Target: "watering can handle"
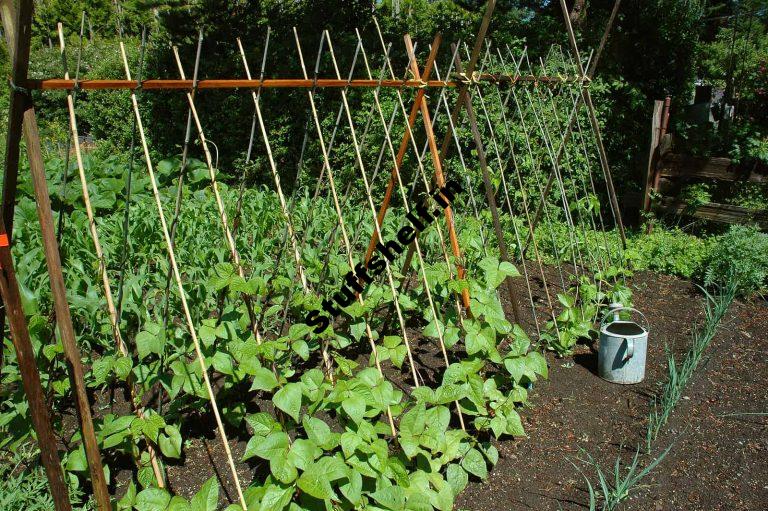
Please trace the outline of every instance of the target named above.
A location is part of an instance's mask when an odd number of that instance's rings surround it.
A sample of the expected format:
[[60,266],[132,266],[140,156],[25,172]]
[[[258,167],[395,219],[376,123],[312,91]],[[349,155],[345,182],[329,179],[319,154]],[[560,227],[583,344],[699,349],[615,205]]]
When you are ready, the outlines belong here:
[[644,314],[638,310],[634,308],[628,307],[620,307],[608,310],[601,320],[600,325],[600,329],[604,326],[606,319],[613,315],[615,313],[624,310],[632,312],[635,312],[641,316],[644,322],[643,327],[645,328],[646,332],[650,332],[650,326],[648,321]]
[[624,358],[625,361],[630,359],[633,357],[634,353],[634,339],[625,339],[625,340],[627,344],[626,354]]

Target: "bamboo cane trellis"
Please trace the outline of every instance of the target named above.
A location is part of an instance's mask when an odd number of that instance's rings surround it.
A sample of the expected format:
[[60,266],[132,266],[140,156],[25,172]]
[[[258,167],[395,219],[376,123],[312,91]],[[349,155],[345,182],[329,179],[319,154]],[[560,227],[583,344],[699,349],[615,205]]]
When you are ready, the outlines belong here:
[[[192,80],[187,79],[177,49],[172,48],[181,79],[133,79],[123,43],[119,44],[126,78],[122,80],[71,80],[66,63],[64,32],[58,25],[64,78],[28,80],[32,1],[21,1],[18,10],[7,0],[0,5],[13,64],[11,101],[0,238],[1,290],[21,373],[57,511],[71,509],[34,360],[10,253],[20,140],[23,125],[59,332],[70,367],[83,441],[98,508],[108,510],[110,504],[83,379],[83,370],[70,316],[42,158],[31,90],[64,90],[78,173],[116,349],[125,356],[131,356],[120,331],[120,297],[116,306],[88,190],[88,181],[80,147],[74,93],[78,90],[128,90],[170,266],[168,278],[174,280],[189,333],[241,507],[248,508],[219,411],[176,254],[174,236],[181,205],[181,186],[193,122],[200,142],[229,255],[238,274],[245,279],[246,267],[237,248],[236,232],[219,191],[217,170],[194,98],[203,89],[248,89],[255,107],[247,157],[250,161],[257,126],[266,152],[285,227],[284,245],[290,249],[303,292],[313,291],[302,263],[302,246],[281,183],[262,109],[262,92],[271,89],[305,89],[309,106],[308,129],[312,124],[322,153],[322,170],[315,198],[326,175],[349,269],[357,267],[344,214],[350,188],[340,196],[330,155],[341,118],[345,118],[373,227],[367,254],[358,264],[367,264],[378,239],[382,240],[382,222],[396,186],[405,212],[410,213],[414,193],[420,183],[428,195],[446,184],[447,155],[453,144],[469,188],[472,211],[480,224],[481,210],[471,183],[458,128],[468,123],[479,164],[487,203],[502,260],[513,262],[503,234],[500,209],[509,212],[536,333],[540,326],[524,255],[530,243],[546,296],[545,312],[556,325],[553,302],[533,230],[542,213],[547,216],[552,205],[546,200],[553,183],[557,185],[570,239],[570,262],[576,277],[587,268],[605,269],[610,262],[609,254],[582,253],[578,241],[577,222],[585,238],[588,225],[605,233],[606,224],[599,209],[585,220],[579,211],[574,222],[564,176],[576,181],[574,165],[565,146],[575,131],[586,161],[594,141],[610,203],[610,209],[623,240],[623,226],[588,85],[600,52],[585,69],[563,1],[565,23],[571,49],[571,75],[547,75],[547,62],[541,61],[541,73],[536,75],[525,50],[517,59],[509,47],[505,50],[513,65],[508,67],[500,47],[495,52],[486,37],[495,2],[490,0],[472,49],[456,44],[449,64],[456,69],[441,79],[436,59],[441,41],[439,36],[433,41],[424,68],[420,70],[412,41],[405,35],[409,74],[398,80],[381,31],[375,23],[384,61],[378,79],[373,75],[360,32],[356,32],[357,47],[348,78],[342,77],[328,30],[323,32],[317,62],[326,44],[335,77],[327,78],[309,77],[298,33],[293,29],[302,78],[264,78],[264,63],[269,42],[268,31],[259,79],[252,78],[242,41],[236,40],[247,78],[198,80],[199,47]],[[188,104],[188,119],[173,222],[168,226],[136,91],[183,90]],[[414,252],[446,368],[450,363],[441,320],[442,305],[433,296],[421,239],[415,238],[401,273],[407,276]],[[464,277],[456,214],[449,206],[444,208],[448,240],[437,223],[439,252],[452,276]],[[414,359],[399,298],[403,283],[397,285],[389,261],[385,259],[386,278],[407,352],[413,386],[424,383]],[[319,90],[338,90],[342,99],[330,143],[326,144],[315,98]],[[359,138],[347,94],[356,89],[372,91],[374,101],[363,136]],[[372,177],[363,155],[368,127],[379,124],[383,139]],[[393,165],[382,206],[375,208],[373,182],[386,153]],[[542,199],[533,216],[523,181],[523,156],[533,168]],[[571,111],[564,129],[551,86],[578,92],[566,98]],[[403,159],[410,145],[418,168],[409,195],[402,171]],[[533,132],[545,149],[551,176],[542,188],[542,162],[535,156],[531,140]],[[262,324],[254,312],[250,295],[241,294],[257,344],[262,340]],[[576,202],[598,192],[590,172],[588,187],[583,175],[570,194]],[[515,114],[525,133],[522,156],[517,153],[507,113]],[[395,91],[397,103],[388,123],[379,96],[386,91]],[[377,371],[384,378],[372,329],[366,317],[365,329]],[[397,152],[390,131],[400,112],[406,129]],[[469,293],[463,292],[460,300],[451,300],[461,322],[463,313],[471,314]],[[515,287],[509,278],[507,290],[516,323],[522,320]],[[165,482],[150,439],[146,442],[158,486]],[[585,135],[576,112],[580,104],[587,109],[592,139]],[[425,145],[419,152],[413,127],[419,114],[423,122]],[[327,376],[333,382],[333,362],[326,343],[321,349]],[[506,174],[511,166],[521,202],[516,208]],[[530,232],[525,245],[514,218],[519,210]],[[447,121],[442,145],[438,145],[435,134],[441,112]],[[358,53],[363,57],[365,77],[353,78]],[[503,124],[495,130],[489,109],[500,108]],[[541,115],[548,106],[556,119],[551,127]],[[429,150],[434,179],[428,178],[424,161]],[[408,114],[404,95],[415,90],[412,109]],[[433,112],[426,96],[434,90],[439,94]],[[456,104],[450,108],[446,91],[457,90]],[[565,282],[559,252],[556,264],[563,289]],[[397,432],[390,410],[387,415],[393,437]],[[455,404],[462,429],[466,428],[460,406]],[[495,101],[486,102],[485,92],[490,89]],[[239,218],[242,186],[234,219]],[[459,54],[464,51],[469,58],[465,66]],[[502,209],[497,206],[497,193],[502,195]],[[484,71],[496,60],[495,72]],[[353,298],[364,305],[362,292]],[[517,91],[522,90],[526,101],[520,102]],[[519,74],[524,62],[529,74]],[[480,230],[485,252],[487,238]],[[501,186],[493,186],[496,172]],[[476,112],[473,97],[481,108]]]

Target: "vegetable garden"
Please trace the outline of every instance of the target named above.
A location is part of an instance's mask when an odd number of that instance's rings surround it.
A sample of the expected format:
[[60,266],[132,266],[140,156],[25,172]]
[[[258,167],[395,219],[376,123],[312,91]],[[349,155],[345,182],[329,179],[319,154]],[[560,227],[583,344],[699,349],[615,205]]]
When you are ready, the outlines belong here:
[[[117,43],[121,77],[92,76],[81,68],[86,12],[78,38],[59,25],[60,78],[28,77],[32,2],[3,3],[3,19],[13,65],[0,255],[3,310],[11,332],[4,363],[0,447],[21,452],[34,440],[40,448],[55,510],[78,508],[155,510],[450,509],[471,481],[484,480],[499,459],[498,439],[527,436],[520,414],[534,388],[550,376],[547,352],[568,357],[590,336],[609,303],[632,304],[631,269],[639,249],[626,236],[590,87],[615,11],[595,52],[580,51],[564,1],[560,0],[569,47],[554,45],[542,56],[528,55],[528,48],[494,44],[489,28],[496,3],[490,0],[473,41],[388,40],[378,22],[341,38],[324,29],[320,41],[267,29],[260,43],[232,38],[243,72],[237,78],[205,77],[202,31],[195,52],[174,50],[167,78],[145,78],[145,58],[154,41],[146,32],[136,48]],[[104,155],[90,148],[77,125],[80,100],[100,96],[128,104],[131,146],[127,155]],[[242,157],[224,165],[199,104],[216,100],[222,88],[230,93],[218,108],[233,100],[254,105],[251,125],[229,128],[249,133]],[[177,155],[158,154],[151,140],[165,128],[145,121],[144,99],[154,94],[183,97],[183,107],[169,121],[186,127]],[[70,147],[48,159],[37,128],[33,98],[65,115]],[[286,104],[299,105],[306,117],[301,145],[285,146],[271,117]],[[276,76],[267,66],[270,44],[293,45],[289,69]],[[692,372],[734,296],[722,301],[690,368]],[[214,466],[215,476],[199,482],[200,465]],[[711,285],[726,271],[709,264]]]

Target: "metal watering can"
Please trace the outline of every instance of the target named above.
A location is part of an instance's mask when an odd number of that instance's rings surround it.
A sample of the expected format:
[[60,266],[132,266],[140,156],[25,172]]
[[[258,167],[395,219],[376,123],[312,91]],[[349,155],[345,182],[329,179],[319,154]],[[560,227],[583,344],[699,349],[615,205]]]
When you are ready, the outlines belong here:
[[[645,375],[648,336],[650,329],[647,319],[641,312],[633,308],[624,307],[619,303],[609,305],[610,309],[600,322],[599,335],[600,341],[598,357],[598,370],[599,376],[608,381],[620,384],[633,384],[641,382]],[[639,314],[643,321],[642,325],[630,320],[622,320],[619,314],[623,311]],[[612,318],[611,323],[605,323],[608,318]]]

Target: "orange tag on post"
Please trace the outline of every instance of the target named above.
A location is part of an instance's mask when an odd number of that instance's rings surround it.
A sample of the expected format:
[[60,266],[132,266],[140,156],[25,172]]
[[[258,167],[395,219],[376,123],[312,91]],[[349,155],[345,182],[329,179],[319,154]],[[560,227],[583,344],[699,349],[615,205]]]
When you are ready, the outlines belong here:
[[0,234],[0,247],[8,247],[9,245],[9,239],[7,234]]

